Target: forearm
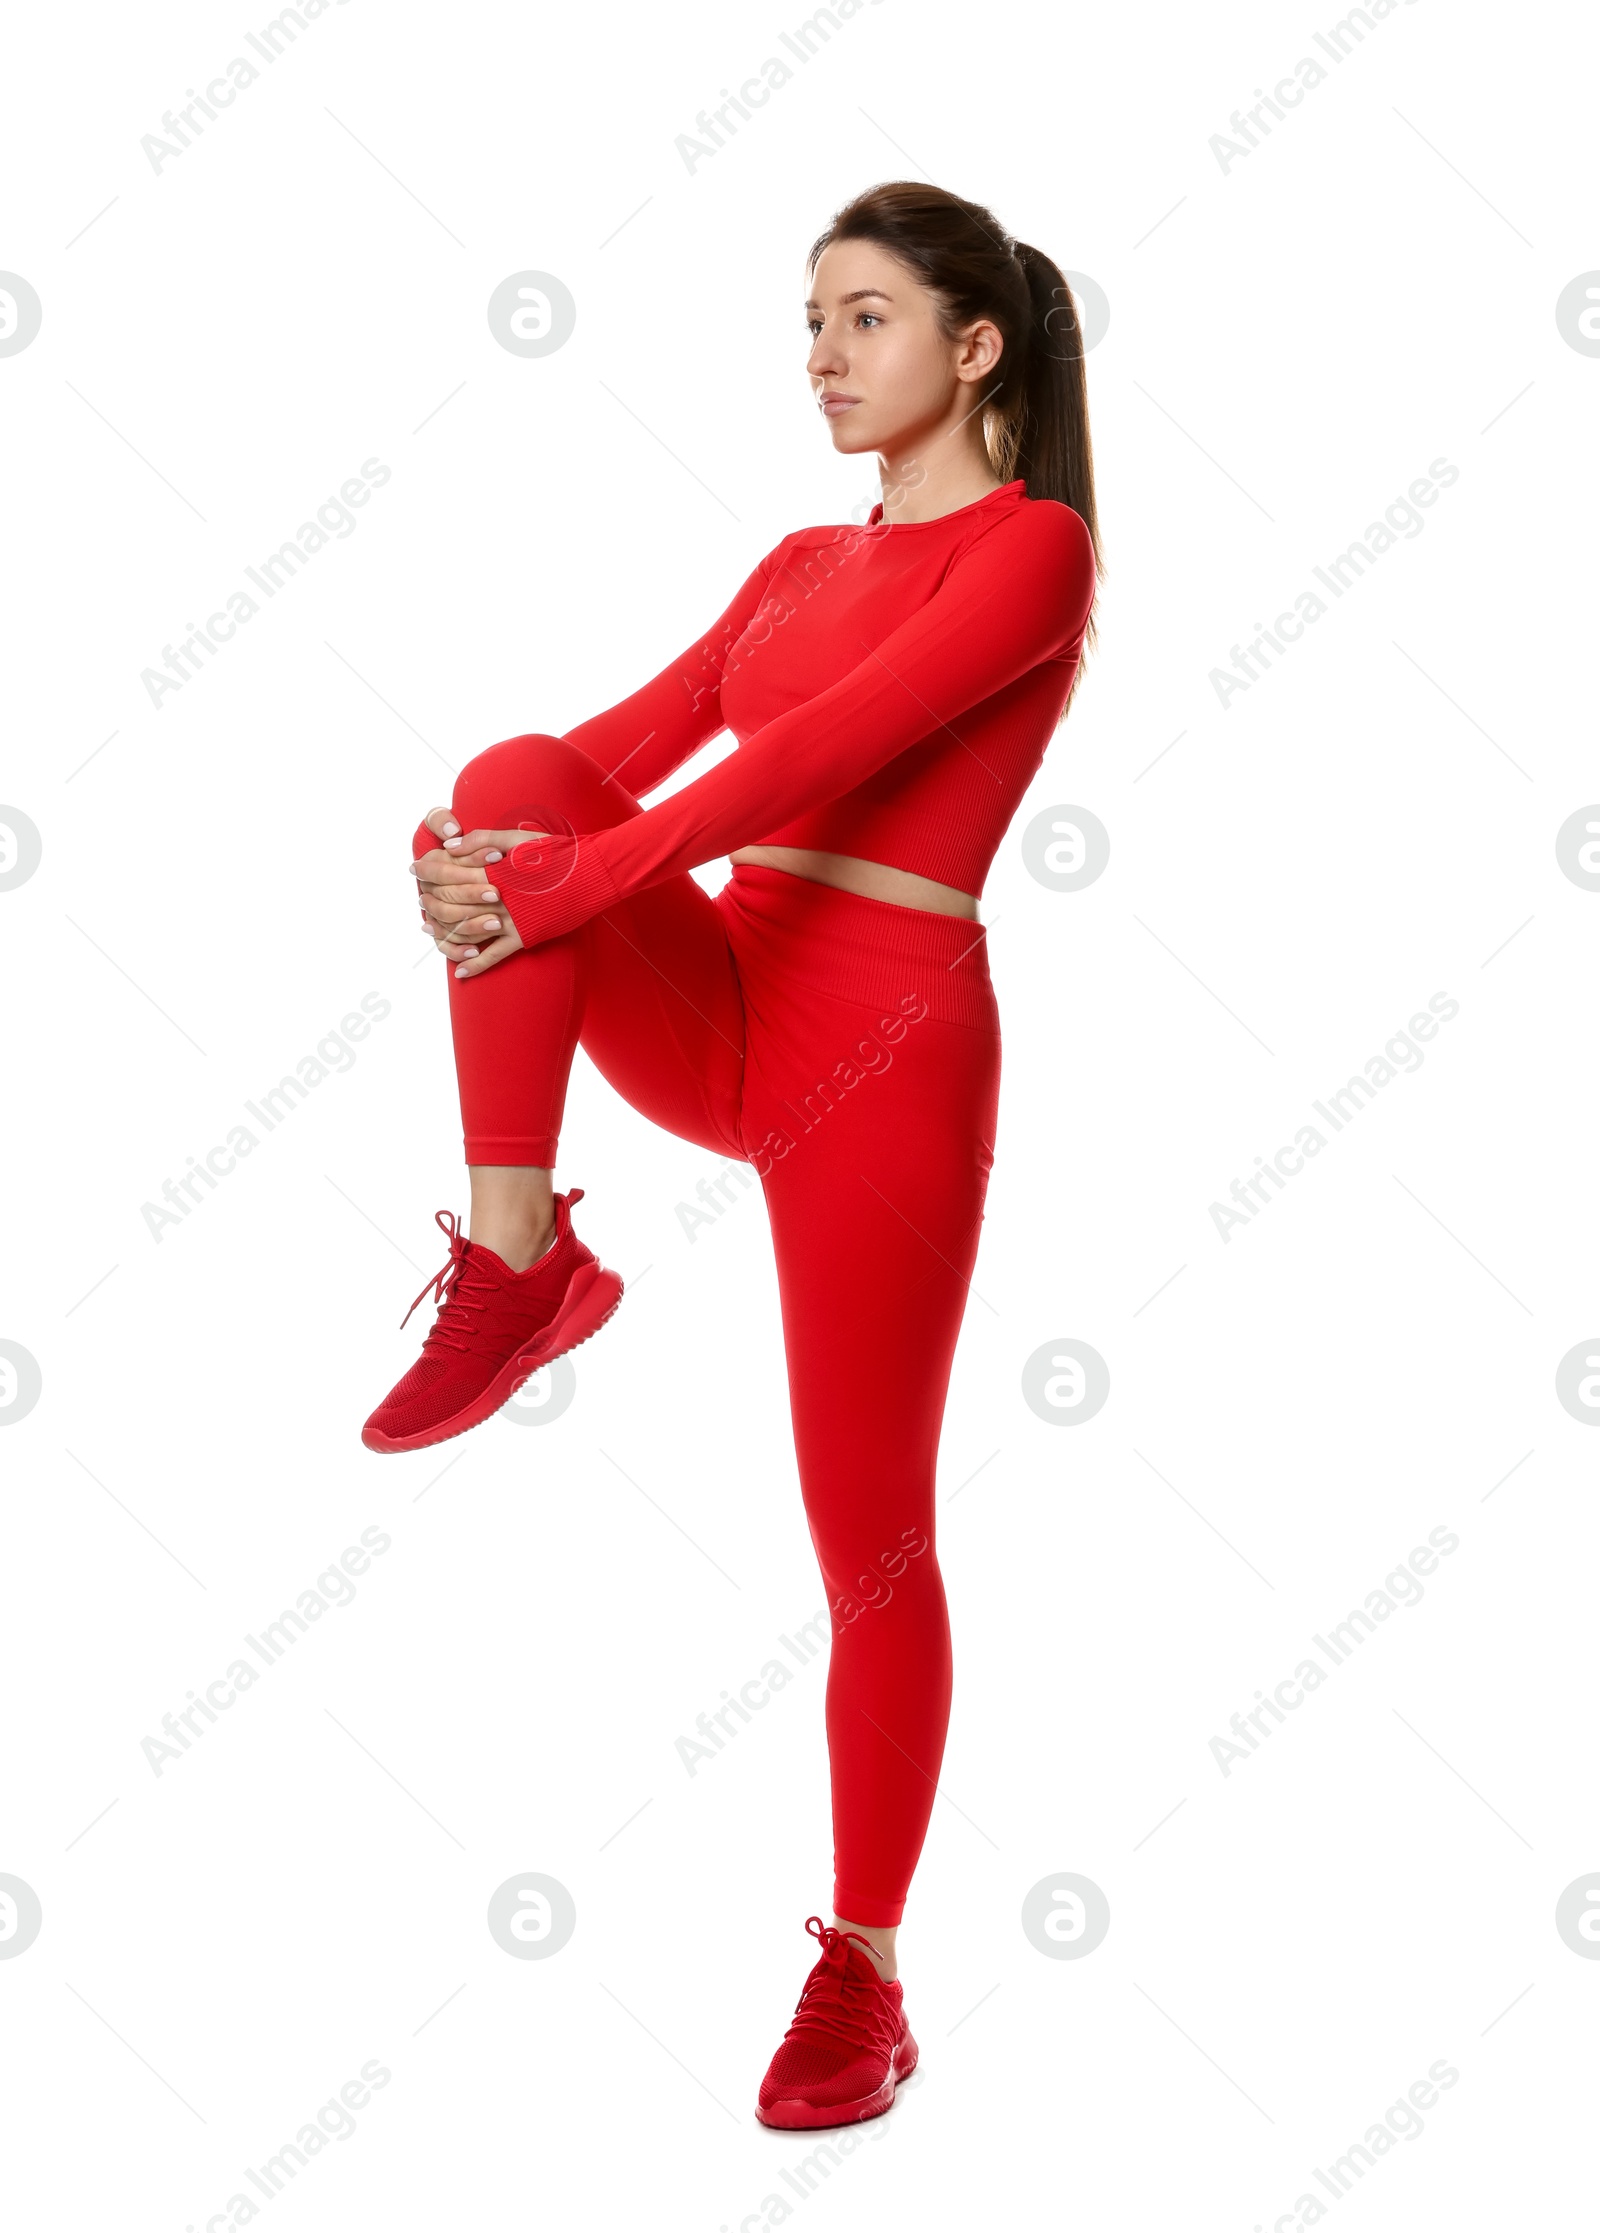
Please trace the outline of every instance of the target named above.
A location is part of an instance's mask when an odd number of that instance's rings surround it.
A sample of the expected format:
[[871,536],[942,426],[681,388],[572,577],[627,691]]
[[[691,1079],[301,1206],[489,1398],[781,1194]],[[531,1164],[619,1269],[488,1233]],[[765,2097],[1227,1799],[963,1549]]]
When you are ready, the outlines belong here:
[[[780,543],[752,570],[711,628],[632,694],[563,733],[562,740],[583,750],[620,789],[634,799],[655,788],[722,729],[721,682],[729,652],[759,608],[774,564],[785,546]],[[423,821],[413,835],[413,860],[440,843]]]
[[496,884],[525,944],[563,935],[595,913],[637,891],[770,835],[810,809],[843,794],[920,740],[958,736],[960,715],[1043,662],[1057,659],[1069,678],[1093,591],[1092,559],[1081,520],[1061,507],[1040,507],[1058,517],[1033,521],[1004,547],[978,549],[926,603],[866,654],[839,682],[775,718],[739,749],[670,798],[611,828],[516,849],[496,870]]

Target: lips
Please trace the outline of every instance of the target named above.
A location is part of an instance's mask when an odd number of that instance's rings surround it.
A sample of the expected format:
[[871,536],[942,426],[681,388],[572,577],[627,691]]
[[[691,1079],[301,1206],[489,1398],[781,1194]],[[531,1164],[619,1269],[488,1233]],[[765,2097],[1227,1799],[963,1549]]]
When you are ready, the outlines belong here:
[[820,399],[820,406],[824,416],[837,416],[860,403],[861,398],[841,393],[823,395]]

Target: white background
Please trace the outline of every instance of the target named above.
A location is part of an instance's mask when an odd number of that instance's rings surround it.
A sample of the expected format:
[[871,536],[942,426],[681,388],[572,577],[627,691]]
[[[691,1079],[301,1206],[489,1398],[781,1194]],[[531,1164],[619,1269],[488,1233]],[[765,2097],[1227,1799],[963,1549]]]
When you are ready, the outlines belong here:
[[[1595,1335],[1595,897],[1560,872],[1556,830],[1599,795],[1592,699],[1594,397],[1600,366],[1557,331],[1560,290],[1600,262],[1592,177],[1593,28],[1576,8],[1400,5],[1337,68],[1313,41],[1335,10],[869,5],[692,174],[673,144],[804,17],[753,6],[589,11],[339,4],[158,175],[139,145],[260,26],[228,7],[32,9],[9,29],[0,256],[43,300],[39,338],[0,364],[9,679],[2,800],[39,826],[43,866],[0,902],[11,1064],[0,1333],[38,1360],[43,1395],[2,1437],[6,1760],[0,1863],[43,1903],[38,1941],[0,1969],[0,2076],[19,2226],[182,2233],[252,2194],[275,2225],[767,2227],[1074,2223],[1244,2233],[1342,2212],[1316,2179],[1443,2058],[1460,2076],[1347,2197],[1362,2225],[1561,2223],[1590,2178],[1595,1968],[1556,1933],[1557,1896],[1600,1863],[1592,1704],[1597,1439],[1555,1397],[1558,1362]],[[1111,301],[1088,371],[1106,552],[1101,645],[984,895],[1006,1044],[998,1159],[941,1454],[940,1529],[958,1665],[946,1775],[901,1941],[919,2078],[849,2154],[758,2126],[754,2090],[792,2009],[831,1884],[820,1660],[691,1781],[674,1744],[821,1605],[792,1459],[766,1215],[754,1189],[690,1244],[676,1210],[716,1163],[625,1109],[579,1056],[558,1183],[584,1185],[583,1233],[634,1287],[560,1417],[381,1462],[357,1436],[427,1320],[396,1321],[443,1251],[431,1213],[465,1201],[442,981],[410,906],[408,832],[475,750],[615,703],[713,618],[762,551],[877,494],[871,461],[834,458],[803,378],[804,251],[849,194],[906,175],[974,196]],[[393,475],[330,547],[158,711],[139,677],[371,456]],[[1207,676],[1440,457],[1460,479],[1263,681],[1223,709]],[[391,1538],[357,1590],[158,1778],[140,1746],[369,1527]],[[1209,1212],[1441,991],[1460,1011],[1404,1074],[1226,1244]],[[1439,1527],[1459,1548],[1292,1718],[1224,1777],[1210,1744]],[[158,1242],[141,1211],[371,992],[391,1013],[314,1095]],[[578,1929],[557,1957],[512,1961],[484,1925],[494,1887],[536,1869],[571,1890]],[[553,272],[578,303],[572,340],[537,361],[497,347],[484,308],[503,277]],[[1111,1932],[1085,1959],[1047,1960],[1020,1928],[1026,1892],[1065,1870],[1105,1890]],[[1049,892],[1021,864],[1026,821],[1074,805],[1108,826],[1110,867],[1086,892]],[[1112,1392],[1092,1421],[1046,1424],[1021,1399],[1024,1361],[1065,1336],[1106,1358]],[[391,2081],[271,2205],[244,2181],[374,2057]],[[1226,172],[1207,142],[1308,54],[1329,78]]]

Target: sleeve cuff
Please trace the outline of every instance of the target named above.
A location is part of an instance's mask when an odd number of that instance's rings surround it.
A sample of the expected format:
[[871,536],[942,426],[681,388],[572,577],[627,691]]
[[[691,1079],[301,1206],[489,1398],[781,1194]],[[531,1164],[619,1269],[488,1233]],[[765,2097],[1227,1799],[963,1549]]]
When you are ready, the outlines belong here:
[[503,861],[490,867],[488,874],[525,946],[532,946],[569,933],[623,897],[595,844],[596,833],[533,837],[514,847]]

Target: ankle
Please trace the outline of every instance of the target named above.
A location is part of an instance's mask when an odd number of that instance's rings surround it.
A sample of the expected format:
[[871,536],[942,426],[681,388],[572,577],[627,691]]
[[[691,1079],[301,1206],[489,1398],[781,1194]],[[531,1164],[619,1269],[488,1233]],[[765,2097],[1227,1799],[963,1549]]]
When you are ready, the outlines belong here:
[[884,1982],[894,1981],[898,1976],[896,1938],[898,1926],[886,1927],[849,1922],[834,1916],[833,1927],[843,1932],[856,1934],[870,1944],[873,1953],[864,1956],[871,1964],[876,1975]]
[[511,1271],[519,1273],[528,1269],[548,1252],[558,1236],[554,1214],[542,1222],[519,1220],[514,1225],[501,1218],[487,1216],[471,1220],[469,1238],[496,1253]]
[[494,1251],[515,1273],[529,1268],[552,1244],[558,1231],[550,1170],[528,1166],[468,1166],[471,1195],[469,1238]]
[[503,1233],[498,1237],[473,1233],[473,1239],[480,1239],[513,1271],[528,1271],[556,1245],[556,1219],[551,1219],[550,1224],[528,1234],[526,1229],[516,1233]]

